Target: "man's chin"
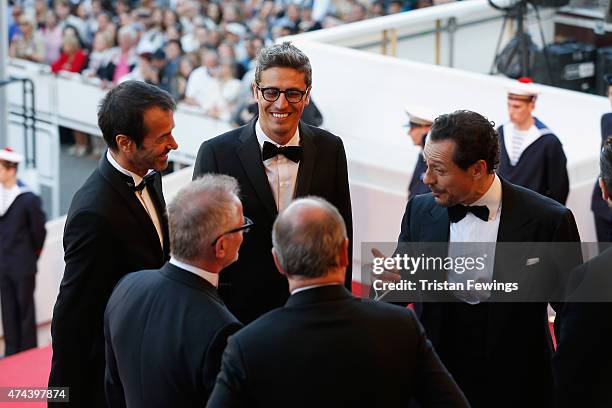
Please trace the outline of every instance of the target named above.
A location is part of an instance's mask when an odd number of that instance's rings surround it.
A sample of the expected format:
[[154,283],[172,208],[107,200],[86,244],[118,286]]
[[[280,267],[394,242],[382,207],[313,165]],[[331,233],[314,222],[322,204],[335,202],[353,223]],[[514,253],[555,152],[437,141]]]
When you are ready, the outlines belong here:
[[155,170],[159,172],[167,169],[169,164],[169,161],[167,160],[158,160],[155,166],[154,170]]
[[440,196],[435,196],[434,194],[434,199],[437,205],[444,207],[448,207],[452,206],[452,202],[451,204],[448,199],[445,199]]

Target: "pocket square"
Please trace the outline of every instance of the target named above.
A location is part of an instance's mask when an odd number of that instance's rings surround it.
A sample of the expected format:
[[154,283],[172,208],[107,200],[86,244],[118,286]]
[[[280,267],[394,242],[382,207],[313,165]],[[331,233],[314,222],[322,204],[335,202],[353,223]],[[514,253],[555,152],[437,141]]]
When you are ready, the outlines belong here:
[[528,258],[526,262],[526,266],[534,265],[535,264],[539,263],[540,259],[541,258]]

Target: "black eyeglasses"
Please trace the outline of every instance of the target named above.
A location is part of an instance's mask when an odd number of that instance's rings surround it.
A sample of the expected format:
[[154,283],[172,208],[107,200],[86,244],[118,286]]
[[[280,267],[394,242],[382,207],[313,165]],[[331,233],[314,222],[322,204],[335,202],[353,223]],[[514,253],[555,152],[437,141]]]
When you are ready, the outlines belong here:
[[302,100],[304,96],[308,91],[308,89],[304,91],[297,89],[288,89],[282,92],[280,89],[271,87],[265,88],[261,88],[257,83],[256,85],[257,89],[261,92],[264,99],[269,102],[275,102],[279,98],[281,94],[285,94],[286,100],[290,103],[298,103]]
[[255,225],[253,221],[246,217],[244,217],[244,223],[242,226],[235,228],[223,233],[216,238],[213,242],[211,246],[215,246],[218,240],[223,236],[229,234],[238,232],[243,231],[243,233],[247,233],[252,226]]

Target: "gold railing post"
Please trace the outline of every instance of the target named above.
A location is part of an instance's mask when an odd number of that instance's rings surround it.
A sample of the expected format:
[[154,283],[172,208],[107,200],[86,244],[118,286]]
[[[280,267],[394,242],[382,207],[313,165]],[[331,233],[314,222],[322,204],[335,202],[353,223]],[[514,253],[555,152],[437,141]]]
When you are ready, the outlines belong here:
[[388,32],[386,29],[382,31],[382,37],[381,52],[383,55],[387,55],[387,48],[388,36]]
[[436,19],[435,25],[436,29],[435,38],[435,65],[440,65],[440,51],[441,35],[440,31],[441,27],[441,23],[440,19]]
[[392,29],[391,30],[391,55],[395,57],[397,56],[397,30],[398,29],[394,28]]

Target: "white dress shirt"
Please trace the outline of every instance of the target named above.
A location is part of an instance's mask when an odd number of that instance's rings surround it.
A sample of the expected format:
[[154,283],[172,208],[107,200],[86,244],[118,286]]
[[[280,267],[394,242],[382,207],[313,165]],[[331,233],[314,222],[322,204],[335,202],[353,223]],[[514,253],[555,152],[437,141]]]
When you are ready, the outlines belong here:
[[[449,270],[448,277],[448,282],[459,282],[466,283],[468,279],[478,282],[492,282],[495,253],[495,245],[499,228],[502,199],[502,186],[499,178],[496,174],[493,182],[485,194],[469,206],[486,206],[489,210],[489,216],[488,221],[483,221],[469,211],[464,218],[458,222],[450,224],[449,245],[449,257],[453,258],[460,257],[485,257],[484,263],[486,267],[481,271],[476,269],[468,270],[460,274]],[[454,293],[456,297],[468,303],[474,304],[486,299],[491,295],[488,291],[458,291]]]
[[507,152],[512,166],[516,165],[525,149],[542,136],[542,132],[533,124],[529,129],[524,131],[518,130],[512,122],[508,122],[503,125],[504,143],[506,151]]
[[[151,198],[148,189],[147,185],[143,190],[134,192],[139,201],[151,219],[158,235],[161,247],[163,248],[163,236],[160,222],[157,210]],[[133,178],[135,186],[139,185],[143,178],[138,175],[127,170],[121,167],[112,156],[109,149],[107,151],[107,158],[110,164],[120,172],[125,175]],[[149,173],[153,171],[149,169]]]
[[4,185],[0,184],[0,216],[4,215],[15,200],[23,191],[22,187],[17,184],[10,188],[5,188]]
[[[299,163],[295,163],[284,156],[280,154],[272,158],[268,159],[263,162],[266,173],[277,207],[279,213],[287,207],[293,200],[299,167]],[[261,149],[263,149],[263,145],[265,141],[273,144],[278,147],[281,146],[266,135],[260,125],[258,120],[255,126],[256,135]],[[300,146],[300,141],[299,128],[297,128],[295,133],[288,143],[283,146]]]
[[300,292],[315,288],[326,286],[337,285],[341,285],[338,283],[326,283],[322,284],[318,284],[302,287],[292,290],[290,294],[293,295]]
[[219,279],[218,274],[212,273],[205,270],[179,260],[172,256],[169,263],[187,271],[191,272],[199,276],[204,279],[210,283],[216,288],[218,287],[218,281]]

